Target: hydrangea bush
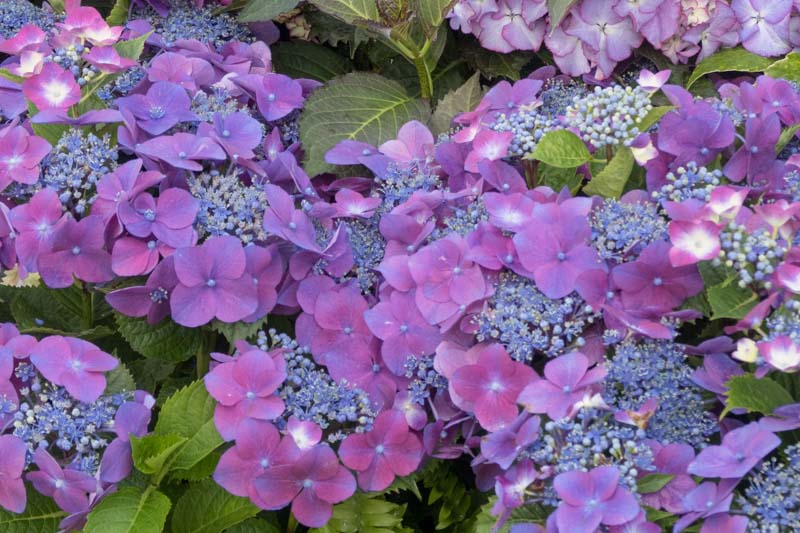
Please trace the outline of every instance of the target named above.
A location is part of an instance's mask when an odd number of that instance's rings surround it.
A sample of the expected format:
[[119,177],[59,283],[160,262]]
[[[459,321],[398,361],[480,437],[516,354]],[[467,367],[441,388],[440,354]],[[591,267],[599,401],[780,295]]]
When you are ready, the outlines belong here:
[[84,6],[80,0],[0,2],[0,530],[111,532],[560,532],[800,531],[800,381],[800,78],[800,9],[792,1],[326,0],[291,1],[125,0]]

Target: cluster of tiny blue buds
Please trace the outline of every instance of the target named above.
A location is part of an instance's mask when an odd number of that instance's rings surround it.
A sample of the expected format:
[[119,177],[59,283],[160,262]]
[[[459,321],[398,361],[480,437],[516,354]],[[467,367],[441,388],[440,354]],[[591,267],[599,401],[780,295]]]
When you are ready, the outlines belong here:
[[375,289],[378,282],[377,269],[385,254],[386,241],[379,230],[380,215],[375,215],[368,220],[356,219],[346,220],[344,226],[353,255],[355,265],[354,270],[362,292],[371,292]]
[[134,10],[130,20],[142,18],[148,20],[156,33],[163,41],[165,45],[171,46],[177,41],[187,39],[195,39],[219,48],[232,41],[250,42],[254,39],[246,25],[238,23],[236,19],[227,13],[215,13],[216,6],[210,5],[199,8],[192,2],[185,0],[171,0],[168,17],[161,18],[158,13],[145,3],[143,8]]
[[295,110],[286,117],[280,120],[277,125],[281,134],[281,139],[284,145],[288,146],[300,141],[299,132],[299,124],[300,112],[299,110]]
[[779,237],[766,228],[759,228],[748,234],[744,225],[731,221],[720,233],[721,248],[719,256],[712,261],[713,265],[718,266],[723,265],[728,268],[735,270],[739,277],[738,285],[743,288],[751,284],[756,284],[768,290],[773,286],[770,279],[776,268],[788,251],[788,244]]
[[575,81],[566,82],[560,79],[548,79],[545,83],[540,96],[542,104],[538,109],[539,112],[552,118],[556,118],[565,114],[567,109],[576,98],[580,98],[586,95],[588,88],[584,83]]
[[784,307],[773,312],[765,321],[765,326],[768,333],[764,336],[764,340],[769,341],[781,336],[787,336],[800,345],[800,305],[797,305],[799,300],[789,300]]
[[145,78],[146,74],[145,70],[138,66],[135,66],[117,75],[111,82],[99,88],[96,93],[99,98],[105,102],[110,102],[118,98],[126,96]]
[[215,114],[219,113],[223,119],[224,118],[234,113],[239,112],[250,114],[249,108],[240,105],[236,98],[231,97],[227,89],[221,88],[215,88],[210,94],[199,90],[192,100],[191,105],[191,111],[195,113],[199,117],[201,122],[213,123]]
[[268,237],[263,227],[263,216],[267,203],[265,190],[256,184],[248,184],[243,181],[238,169],[234,169],[224,174],[216,170],[190,175],[187,179],[189,191],[199,202],[199,208],[195,226],[200,237],[227,235],[238,237],[245,244],[256,241],[263,241]]
[[501,343],[515,360],[530,363],[538,352],[550,357],[554,357],[585,345],[584,331],[593,324],[598,315],[581,297],[574,293],[560,299],[550,299],[540,292],[532,281],[510,272],[503,272],[499,277],[495,293],[489,300],[484,309],[477,317],[477,340],[482,341],[496,341]]
[[720,169],[710,170],[703,166],[699,166],[692,160],[684,166],[679,167],[675,172],[669,172],[666,176],[667,183],[659,190],[652,193],[653,198],[661,202],[668,201],[680,202],[689,199],[694,199],[708,202],[713,189],[720,184],[723,178],[723,173]]
[[652,108],[649,93],[640,87],[614,85],[606,88],[597,87],[585,96],[576,96],[566,111],[566,124],[577,129],[582,139],[597,148],[622,145],[628,146],[639,133],[639,125]]
[[489,215],[481,198],[479,197],[464,206],[455,206],[448,215],[444,217],[443,222],[444,226],[438,227],[433,231],[430,237],[431,240],[437,240],[453,233],[466,237],[470,233],[475,230],[478,224],[489,219]]
[[716,111],[722,115],[726,115],[733,121],[734,125],[739,126],[745,122],[746,118],[743,112],[739,109],[737,107],[731,99],[727,98],[724,99],[718,98],[711,99],[711,104],[715,111]]
[[608,411],[600,411],[595,409],[581,408],[574,418],[567,418],[557,421],[548,421],[544,426],[543,434],[527,454],[539,465],[552,465],[557,473],[580,470],[585,472],[602,465],[615,465],[620,471],[619,485],[636,493],[638,475],[654,470],[652,449],[644,442],[645,434],[641,429],[617,422]]
[[390,164],[385,175],[374,177],[383,199],[383,207],[388,211],[409,199],[416,191],[433,191],[441,188],[442,184],[435,170],[425,161],[414,160],[401,166],[395,163]]
[[311,420],[327,432],[327,438],[331,443],[343,439],[348,431],[364,432],[370,430],[376,414],[372,408],[369,396],[364,391],[345,382],[336,383],[324,369],[315,364],[307,348],[299,346],[295,340],[271,328],[269,338],[261,331],[256,344],[263,350],[283,348],[287,365],[287,379],[279,391],[279,395],[285,402],[284,416],[278,422],[283,425],[289,417],[293,416],[300,420]]
[[515,112],[508,114],[498,112],[491,128],[498,132],[513,132],[513,137],[508,149],[508,155],[522,158],[533,153],[538,143],[546,132],[562,128],[558,118],[542,113],[536,106],[532,105],[527,107],[522,107]]
[[649,398],[657,398],[659,403],[655,412],[649,420],[646,428],[647,436],[663,443],[687,443],[698,449],[705,446],[706,440],[716,427],[713,418],[705,411],[701,390],[690,380],[693,370],[681,346],[669,341],[651,340],[641,341],[625,340],[615,346],[613,358],[607,364],[608,372],[605,382],[604,399],[608,404],[623,410],[638,410]]
[[26,0],[3,0],[0,4],[0,37],[7,39],[15,36],[24,25],[28,24],[32,24],[44,31],[49,31],[52,27],[55,21],[55,17],[52,11],[40,8]]
[[98,69],[92,65],[83,62],[82,54],[89,52],[90,47],[82,44],[71,44],[67,46],[55,49],[52,54],[45,58],[45,61],[49,61],[55,63],[62,68],[72,73],[75,77],[77,83],[82,86],[88,83],[100,73]]
[[759,469],[751,473],[747,479],[749,483],[737,500],[743,511],[749,519],[747,532],[768,533],[787,531],[800,531],[800,445],[794,444],[783,450],[784,459],[773,457],[763,463]]
[[666,240],[668,223],[657,204],[649,202],[636,202],[626,203],[611,199],[606,199],[603,203],[592,211],[589,221],[592,230],[591,237],[592,246],[598,251],[601,258],[615,261],[620,263],[635,260],[644,248],[650,244],[657,241]]
[[432,390],[444,390],[447,386],[447,379],[436,371],[433,364],[433,358],[429,356],[420,356],[422,357],[409,356],[404,365],[405,373],[405,377],[411,380],[408,389],[411,400],[423,406],[430,395]]
[[33,452],[39,448],[47,449],[54,457],[66,461],[72,467],[92,475],[96,473],[103,450],[116,435],[113,431],[115,415],[120,405],[132,397],[131,393],[104,395],[91,404],[82,403],[71,397],[63,387],[54,385],[41,378],[30,363],[19,363],[15,369],[15,376],[22,384],[19,390],[21,398],[17,409],[13,416],[13,434],[25,442],[29,452],[27,461],[30,462]]
[[47,187],[57,191],[62,204],[78,216],[88,213],[88,209],[94,200],[97,182],[106,174],[114,170],[117,166],[118,153],[116,148],[111,146],[109,136],[98,137],[92,133],[85,133],[79,128],[70,128],[61,137],[52,151],[43,162],[44,170],[38,183],[30,187],[28,191],[31,195],[42,188]]
[[795,202],[800,201],[800,171],[796,170],[791,170],[785,175],[783,179],[785,184],[784,189],[787,193],[791,195],[793,201]]

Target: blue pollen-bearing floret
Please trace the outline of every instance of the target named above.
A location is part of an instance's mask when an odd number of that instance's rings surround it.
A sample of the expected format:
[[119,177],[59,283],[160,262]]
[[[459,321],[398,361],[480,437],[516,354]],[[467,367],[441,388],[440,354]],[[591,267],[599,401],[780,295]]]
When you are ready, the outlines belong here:
[[713,109],[722,115],[727,115],[733,122],[737,126],[743,124],[747,118],[744,114],[734,103],[730,98],[712,98],[710,101]]
[[670,172],[665,176],[668,183],[652,193],[653,198],[659,201],[670,201],[679,202],[689,199],[694,199],[708,202],[712,191],[719,185],[724,177],[720,169],[710,170],[703,166],[698,166],[693,160],[684,166],[679,167],[675,172]]
[[697,448],[705,447],[708,436],[716,429],[715,420],[705,411],[701,390],[690,380],[693,371],[681,346],[670,341],[653,340],[639,341],[627,340],[615,346],[614,355],[607,363],[608,374],[605,380],[604,400],[610,405],[623,410],[638,410],[648,399],[657,398],[659,403],[657,409],[646,425],[647,436],[663,443],[685,443]]
[[299,346],[295,340],[271,328],[269,332],[269,341],[264,333],[260,331],[257,345],[264,350],[280,348],[285,350],[287,378],[278,393],[285,403],[284,416],[277,422],[280,427],[292,416],[300,420],[311,420],[326,431],[328,441],[335,442],[344,438],[348,432],[362,432],[370,430],[376,414],[372,407],[368,394],[359,388],[350,385],[344,381],[337,383],[324,368],[317,365],[311,357],[308,348]]
[[25,386],[20,388],[20,401],[13,415],[13,434],[25,442],[28,448],[27,462],[31,462],[33,452],[39,448],[46,448],[56,459],[67,459],[72,467],[92,475],[96,473],[103,450],[116,435],[113,431],[115,414],[121,404],[132,398],[132,393],[105,394],[90,404],[82,403],[75,399],[62,387],[54,385],[40,377],[29,363],[19,363],[15,369],[15,375]]
[[542,105],[538,108],[538,112],[552,118],[556,118],[565,114],[567,109],[572,103],[574,99],[583,97],[587,94],[588,90],[587,86],[583,83],[574,81],[566,82],[560,79],[547,79],[540,95]]
[[216,6],[210,4],[199,9],[193,2],[186,0],[171,0],[168,17],[162,17],[151,7],[145,4],[142,8],[134,10],[131,16],[131,20],[141,18],[148,20],[153,28],[154,32],[159,36],[166,46],[170,47],[177,41],[187,39],[195,39],[214,46],[219,49],[227,43],[233,41],[252,42],[254,38],[247,26],[239,23],[236,18],[226,13],[215,13]]
[[652,449],[645,443],[646,433],[638,428],[617,422],[609,412],[583,407],[578,410],[575,417],[545,422],[543,434],[526,453],[537,465],[552,465],[557,473],[580,470],[585,472],[602,465],[614,465],[620,470],[619,485],[637,493],[637,477],[641,474],[654,470]]
[[105,102],[112,102],[118,98],[127,96],[146,76],[145,70],[138,66],[134,66],[114,78],[114,80],[99,88],[96,93],[99,98]]
[[713,266],[723,265],[736,271],[739,277],[738,285],[743,288],[751,284],[755,284],[768,290],[772,288],[772,282],[770,278],[779,264],[788,252],[789,246],[780,236],[774,235],[768,228],[758,228],[749,234],[744,226],[735,222],[730,222],[720,233],[721,250],[719,256],[712,261]]
[[299,126],[300,110],[294,110],[288,115],[277,122],[277,126],[279,129],[281,136],[281,140],[285,147],[300,141],[299,132]]
[[501,342],[513,359],[522,362],[531,362],[537,353],[542,353],[548,357],[554,357],[581,347],[585,344],[584,333],[594,322],[599,315],[576,292],[559,299],[550,299],[538,290],[533,281],[510,272],[503,272],[499,277],[495,292],[477,318],[477,340]]
[[448,383],[446,378],[437,372],[434,368],[433,358],[429,356],[409,356],[404,365],[405,373],[405,377],[411,380],[408,386],[408,390],[411,400],[423,406],[430,396],[432,390],[443,390],[447,387]]
[[48,187],[58,192],[60,200],[66,209],[70,210],[79,216],[87,212],[95,197],[97,182],[106,174],[114,170],[117,166],[118,153],[117,148],[111,145],[109,134],[99,137],[91,133],[85,133],[77,128],[70,128],[61,137],[52,151],[43,162],[43,172],[39,182],[26,188],[26,194],[32,194],[44,187]]
[[38,7],[26,0],[3,0],[0,4],[0,37],[6,39],[14,37],[25,24],[32,24],[46,32],[51,29],[55,21],[55,17],[52,11]]
[[667,239],[667,220],[661,211],[658,205],[650,202],[638,202],[626,203],[611,199],[606,199],[603,204],[593,210],[589,220],[592,231],[591,238],[592,245],[603,259],[616,261],[620,263],[636,259],[643,249],[651,243]]
[[764,337],[764,341],[770,341],[780,336],[788,336],[796,343],[800,343],[800,305],[797,305],[798,300],[788,300],[783,308],[777,310],[767,317],[764,324],[767,333]]
[[476,229],[478,225],[481,221],[488,221],[489,215],[482,198],[478,197],[464,206],[456,206],[452,208],[450,213],[446,215],[442,221],[444,226],[435,228],[430,237],[431,241],[437,240],[454,233],[465,237]]
[[796,170],[791,170],[783,177],[784,183],[783,190],[791,196],[793,202],[800,201],[800,171]]
[[743,511],[749,519],[748,532],[767,533],[800,531],[800,445],[795,444],[783,449],[782,458],[774,456],[763,462],[760,468],[752,472],[746,479],[748,484],[737,500]]
[[345,220],[344,227],[353,255],[355,265],[354,269],[362,292],[371,292],[376,289],[379,277],[376,270],[385,255],[386,241],[379,229],[380,216],[376,214],[368,220],[356,219]]
[[246,244],[256,241],[263,241],[268,237],[263,227],[263,216],[267,203],[265,190],[257,184],[248,184],[241,180],[240,170],[234,169],[226,173],[222,173],[216,170],[190,175],[187,179],[189,191],[200,203],[195,226],[201,238],[212,236],[229,235],[237,237]]
[[55,49],[50,55],[45,58],[45,62],[52,62],[64,69],[72,73],[75,77],[77,83],[81,86],[85,85],[101,73],[96,67],[87,63],[83,63],[82,55],[90,52],[92,46],[81,44],[71,44],[66,46]]
[[545,134],[555,129],[561,129],[562,126],[558,118],[546,114],[540,111],[538,107],[532,106],[528,107],[522,107],[512,114],[496,113],[494,122],[491,127],[496,132],[513,132],[513,137],[508,149],[508,155],[522,158],[533,153],[538,143]]
[[382,208],[388,211],[409,199],[414,192],[421,191],[426,192],[441,189],[442,183],[435,169],[427,161],[416,160],[400,165],[392,162],[383,176],[376,176],[375,180],[383,200]]
[[572,104],[567,108],[565,116],[567,125],[577,129],[582,139],[599,149],[608,146],[629,145],[640,132],[638,126],[652,108],[649,93],[640,87],[614,85],[606,88],[597,87],[584,97],[575,97]]
[[241,106],[236,98],[232,97],[227,89],[223,88],[215,88],[210,94],[199,90],[192,100],[191,105],[191,111],[195,113],[199,117],[201,122],[213,123],[215,114],[219,113],[223,119],[224,118],[237,112],[242,112],[249,115],[253,115],[247,106]]

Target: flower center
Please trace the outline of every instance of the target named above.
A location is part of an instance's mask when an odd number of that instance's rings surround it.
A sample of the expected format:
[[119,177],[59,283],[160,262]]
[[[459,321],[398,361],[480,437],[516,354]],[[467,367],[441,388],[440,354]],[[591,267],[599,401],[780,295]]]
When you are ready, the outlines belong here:
[[166,114],[166,111],[163,106],[151,106],[149,110],[149,115],[151,119],[156,120],[163,118]]
[[74,255],[79,255],[81,251],[81,248],[78,246],[74,246],[72,249],[73,256]]
[[207,283],[207,286],[212,288],[216,286],[216,281],[213,279],[208,279],[206,285]]

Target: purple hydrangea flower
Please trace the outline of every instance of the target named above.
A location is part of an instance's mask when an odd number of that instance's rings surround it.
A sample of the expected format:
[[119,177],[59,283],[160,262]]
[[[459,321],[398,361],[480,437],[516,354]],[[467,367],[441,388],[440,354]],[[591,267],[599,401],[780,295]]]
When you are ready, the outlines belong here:
[[22,475],[26,465],[27,448],[24,442],[16,436],[10,435],[0,435],[0,506],[14,513],[22,513],[26,506],[26,493]]
[[248,316],[255,311],[258,305],[258,295],[252,290],[253,284],[252,278],[246,271],[246,256],[239,239],[228,236],[210,237],[202,246],[178,248],[174,254],[174,264],[178,282],[171,295],[170,306],[174,320],[180,324],[189,327],[195,327],[206,323],[215,318],[225,322],[235,322]]
[[63,510],[70,513],[82,512],[89,507],[88,494],[97,491],[98,481],[84,472],[70,469],[63,469],[45,449],[39,448],[33,453],[33,459],[39,470],[29,473],[26,477],[40,493],[53,498],[58,506]]
[[423,453],[422,444],[419,437],[409,429],[404,416],[400,411],[392,409],[379,414],[369,432],[351,434],[343,441],[339,449],[339,456],[346,466],[358,472],[358,484],[365,491],[380,491],[386,489],[392,482],[396,476],[406,476],[418,469]]
[[618,483],[620,475],[619,470],[613,466],[599,466],[588,472],[573,471],[560,474],[553,480],[553,485],[561,501],[555,514],[556,523],[560,531],[567,531],[577,533],[592,533],[602,524],[610,526],[622,525],[636,517],[640,510],[637,500],[627,489],[620,487]]
[[129,111],[136,119],[139,127],[153,136],[160,135],[181,122],[198,121],[199,119],[190,109],[191,101],[185,90],[180,86],[173,83],[158,81],[149,88],[146,94],[137,94],[117,99],[116,103],[120,110]]
[[190,246],[195,239],[195,232],[192,226],[199,210],[199,203],[193,196],[183,189],[171,188],[162,192],[157,199],[148,193],[141,193],[131,201],[119,203],[117,211],[120,221],[128,232],[137,237],[144,238],[152,236],[172,247]]
[[770,452],[780,444],[781,440],[774,433],[764,430],[756,423],[752,423],[731,431],[724,436],[720,445],[709,446],[700,452],[696,458],[688,465],[688,473],[699,476],[712,478],[716,477],[726,479],[743,477],[760,461]]
[[62,288],[72,286],[75,277],[83,281],[98,283],[112,280],[114,276],[111,266],[111,256],[104,248],[104,224],[100,216],[91,215],[79,221],[67,217],[52,235],[51,248],[38,256],[37,267],[42,279],[49,287]]

